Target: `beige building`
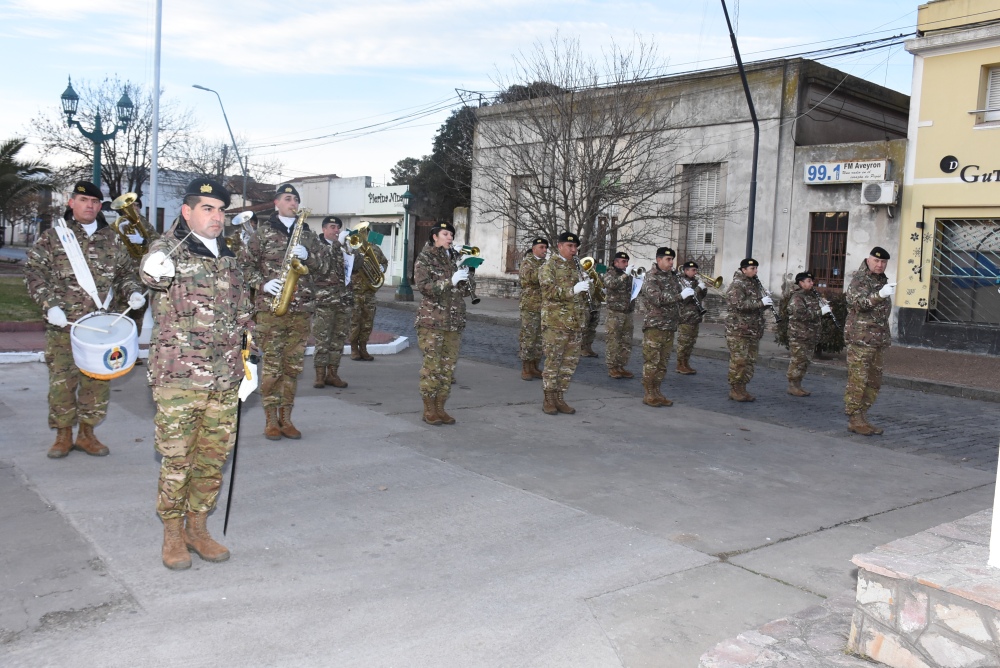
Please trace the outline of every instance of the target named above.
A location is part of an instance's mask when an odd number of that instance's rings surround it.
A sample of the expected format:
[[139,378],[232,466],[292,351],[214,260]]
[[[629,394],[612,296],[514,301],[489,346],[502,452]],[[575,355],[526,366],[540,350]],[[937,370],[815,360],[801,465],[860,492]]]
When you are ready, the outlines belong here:
[[901,343],[1000,355],[1000,127],[1000,0],[935,0],[919,7],[917,38],[907,42],[906,49],[914,55],[914,64],[898,255],[894,255],[888,274],[897,276],[898,338]]

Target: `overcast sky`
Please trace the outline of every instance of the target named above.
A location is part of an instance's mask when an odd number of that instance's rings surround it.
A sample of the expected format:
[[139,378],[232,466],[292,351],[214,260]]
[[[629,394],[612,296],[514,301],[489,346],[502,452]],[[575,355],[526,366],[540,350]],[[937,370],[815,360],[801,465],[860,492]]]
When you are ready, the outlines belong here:
[[[636,34],[656,44],[671,73],[731,63],[731,48],[719,0],[642,2],[561,0],[385,0],[378,2],[307,0],[216,2],[209,0],[164,0],[161,83],[165,97],[192,111],[204,136],[221,141],[228,135],[215,96],[192,88],[193,83],[219,90],[234,131],[249,137],[256,155],[273,154],[284,164],[285,178],[314,174],[367,175],[382,183],[398,159],[430,153],[432,136],[458,100],[455,88],[492,91],[498,73],[510,69],[513,55],[555,35],[577,38],[595,54],[614,41],[628,45]],[[31,135],[29,121],[41,111],[56,112],[67,80],[96,82],[113,75],[152,87],[155,0],[89,3],[78,0],[0,0],[0,57],[5,64],[0,83],[0,139]],[[742,2],[727,0],[745,62],[912,31],[919,2],[904,0],[840,0],[836,2],[769,0]],[[913,59],[899,46],[822,61],[839,69],[908,94]],[[273,143],[348,131],[422,110],[440,109],[392,129],[350,138],[332,137],[319,147],[266,146]]]

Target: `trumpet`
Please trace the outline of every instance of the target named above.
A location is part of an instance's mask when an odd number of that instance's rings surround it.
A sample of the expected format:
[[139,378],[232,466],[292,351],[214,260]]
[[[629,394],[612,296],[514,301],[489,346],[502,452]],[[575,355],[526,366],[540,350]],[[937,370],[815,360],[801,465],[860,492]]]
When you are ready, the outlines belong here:
[[628,275],[634,278],[643,277],[647,270],[643,267],[633,267],[628,270]]
[[[137,194],[129,192],[118,197],[111,204],[112,209],[121,213],[111,226],[118,235],[130,256],[136,261],[140,260],[148,251],[149,245],[154,238],[153,234],[149,229],[144,217],[137,210],[135,204],[138,199]],[[130,235],[134,236],[138,235],[142,238],[142,242],[136,242],[131,239]]]
[[384,273],[379,263],[379,259],[373,248],[372,244],[369,240],[370,222],[361,222],[348,238],[348,244],[353,251],[361,251],[361,267],[360,275],[374,290],[382,287],[384,280]]
[[602,279],[596,270],[596,262],[593,257],[588,256],[578,260],[579,266],[586,276],[592,280],[593,299],[592,301],[598,305],[603,304],[606,300],[605,287]]
[[[449,249],[456,254],[456,261],[460,267],[464,261],[463,256],[479,258],[481,252],[479,247],[473,246],[463,245],[459,250]],[[476,294],[474,284],[471,290],[471,303],[474,305],[479,304],[481,300]],[[475,273],[475,267],[469,266],[470,272]],[[458,284],[466,283],[463,281]]]
[[[592,280],[591,276],[588,275],[587,271],[583,268],[581,260],[577,257],[574,256],[574,261],[579,272],[581,280]],[[597,312],[590,288],[585,292],[589,310],[592,313]],[[592,258],[584,258],[592,260]]]
[[703,280],[706,284],[708,286],[718,290],[720,289],[723,283],[723,277],[721,276],[714,278],[698,273],[697,277]]

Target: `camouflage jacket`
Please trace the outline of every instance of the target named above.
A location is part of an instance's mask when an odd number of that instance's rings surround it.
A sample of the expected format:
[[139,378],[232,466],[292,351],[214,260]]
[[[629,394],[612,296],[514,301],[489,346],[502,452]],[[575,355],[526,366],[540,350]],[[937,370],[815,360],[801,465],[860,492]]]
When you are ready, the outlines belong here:
[[[290,230],[280,221],[275,212],[266,222],[261,223],[246,245],[241,248],[239,259],[245,279],[251,288],[256,289],[255,310],[259,312],[270,312],[273,296],[263,291],[263,285],[273,279],[279,278],[287,247],[291,238]],[[304,222],[300,242],[310,254],[304,263],[311,273],[299,277],[289,311],[293,313],[310,313],[314,311],[315,299],[313,284],[314,276],[325,274],[327,259],[318,239]]]
[[[252,325],[249,286],[245,281],[237,258],[220,237],[218,248],[220,254],[217,259],[199,239],[190,235],[171,256],[176,275],[156,280],[141,272],[142,281],[151,288],[151,310],[153,321],[148,369],[149,383],[154,386],[213,391],[226,391],[238,386],[244,375],[241,355],[242,337],[245,328]],[[149,252],[162,251],[167,254],[190,230],[182,219],[168,234],[151,244]]]
[[[25,281],[29,297],[45,311],[52,307],[61,307],[70,323],[99,309],[91,296],[80,287],[69,259],[53,227],[43,232],[29,251],[24,269]],[[102,302],[112,288],[116,292],[111,302],[120,302],[120,295],[126,300],[132,292],[142,292],[133,261],[117,240],[115,231],[105,223],[99,223],[93,236],[88,238],[83,228],[73,220],[67,218],[66,222],[78,240],[89,267]]]
[[353,293],[345,282],[345,263],[343,253],[346,247],[336,239],[331,242],[319,235],[318,240],[323,253],[326,257],[324,263],[327,270],[323,273],[319,273],[312,278],[317,306],[328,306],[353,303]]
[[608,310],[623,313],[632,313],[634,309],[634,301],[630,298],[633,286],[633,278],[624,271],[612,266],[602,278],[605,286],[606,300]]
[[542,304],[541,288],[539,282],[539,271],[546,261],[537,257],[529,251],[522,261],[519,269],[520,297],[520,310],[540,311]]
[[680,307],[680,323],[686,325],[692,325],[701,323],[704,316],[699,312],[698,303],[703,305],[708,293],[708,288],[701,289],[697,286],[700,280],[698,276],[691,280],[682,274],[678,274],[678,278],[682,289],[685,287],[690,287],[695,290],[695,296],[699,302],[695,302],[695,298],[689,298],[682,301]]
[[[359,249],[354,252],[355,258],[350,286],[355,295],[374,295],[377,291],[370,282],[362,276],[362,255]],[[384,269],[388,267],[388,262],[379,245],[372,244],[379,266]]]
[[788,306],[788,339],[803,342],[813,342],[818,341],[822,328],[822,317],[820,299],[818,295],[814,290],[806,291],[799,285],[795,285],[791,291]]
[[415,326],[446,331],[462,331],[466,324],[466,306],[464,298],[473,293],[475,277],[471,273],[468,281],[457,286],[452,285],[452,277],[457,269],[457,256],[448,249],[435,247],[428,243],[417,257],[414,268],[414,275],[416,287],[422,295]]
[[646,313],[644,318],[643,329],[653,328],[668,331],[676,331],[679,325],[681,300],[680,293],[681,289],[677,274],[673,271],[662,272],[655,264],[646,272],[642,292],[643,307]]
[[845,329],[845,343],[875,347],[888,347],[891,343],[889,321],[892,305],[892,299],[879,297],[878,292],[889,281],[885,274],[874,274],[868,268],[867,263],[864,259],[859,269],[855,272],[846,294],[848,313]]
[[539,280],[542,297],[542,312],[541,323],[543,328],[559,329],[572,331],[583,330],[589,318],[589,308],[585,292],[573,295],[573,286],[581,280],[581,275],[574,261],[566,260],[556,253],[549,258],[539,271]]
[[764,332],[764,311],[767,307],[761,303],[762,290],[759,286],[758,282],[749,277],[745,276],[741,270],[737,269],[726,294],[728,312],[726,318],[726,336],[761,339]]

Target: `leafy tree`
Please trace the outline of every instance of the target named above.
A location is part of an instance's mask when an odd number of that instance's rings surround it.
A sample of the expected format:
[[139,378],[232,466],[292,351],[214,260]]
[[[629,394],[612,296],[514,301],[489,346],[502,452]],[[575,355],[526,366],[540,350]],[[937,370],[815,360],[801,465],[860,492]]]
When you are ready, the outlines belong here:
[[0,215],[5,220],[13,220],[18,217],[19,210],[31,197],[35,193],[49,185],[48,177],[51,173],[50,167],[38,161],[20,160],[19,155],[26,145],[26,140],[19,138],[13,138],[0,143]]

